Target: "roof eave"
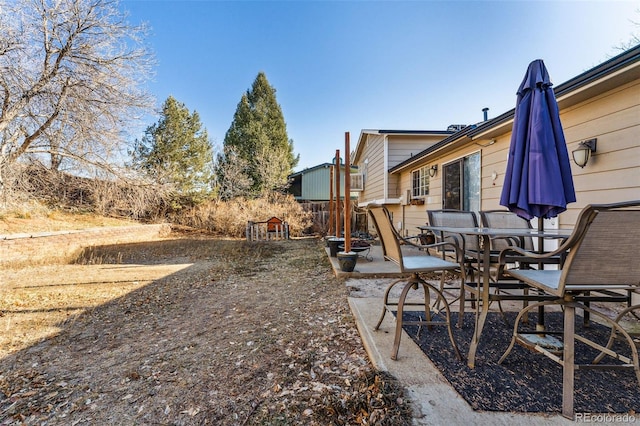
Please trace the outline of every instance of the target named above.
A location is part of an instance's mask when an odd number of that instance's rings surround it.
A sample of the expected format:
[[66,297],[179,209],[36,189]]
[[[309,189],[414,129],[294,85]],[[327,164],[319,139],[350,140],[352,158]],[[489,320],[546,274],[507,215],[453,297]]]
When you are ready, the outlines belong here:
[[[640,75],[640,44],[617,56],[555,87],[554,92],[559,104],[563,103],[565,107],[582,101],[579,93],[589,87],[594,87],[608,79],[622,75],[625,71],[630,70]],[[515,112],[515,108],[492,119],[481,123],[468,130],[466,128],[397,165],[388,170],[391,174],[400,172],[414,165],[419,162],[423,162],[434,154],[447,148],[451,149],[462,144],[466,136],[467,142],[494,137],[506,133],[512,128]]]

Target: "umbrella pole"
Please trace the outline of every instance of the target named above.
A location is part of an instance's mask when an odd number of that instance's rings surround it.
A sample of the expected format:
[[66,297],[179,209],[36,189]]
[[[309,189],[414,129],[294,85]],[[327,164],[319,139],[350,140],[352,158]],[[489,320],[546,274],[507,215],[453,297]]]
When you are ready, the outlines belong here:
[[[536,327],[536,331],[545,331],[544,312],[544,306],[538,306],[538,317]],[[544,238],[540,235],[538,238],[538,253],[543,253]],[[538,230],[543,232],[544,228],[544,219],[540,217],[538,219]],[[544,268],[543,262],[538,263],[538,271]]]

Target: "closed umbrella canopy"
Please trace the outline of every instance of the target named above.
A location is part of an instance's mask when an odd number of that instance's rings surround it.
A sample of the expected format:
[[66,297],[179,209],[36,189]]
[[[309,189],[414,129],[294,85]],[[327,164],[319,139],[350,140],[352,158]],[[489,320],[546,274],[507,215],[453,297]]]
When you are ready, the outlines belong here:
[[518,90],[513,127],[504,185],[499,203],[511,211],[528,220],[534,218],[552,218],[566,210],[567,204],[576,200],[568,152],[559,116],[557,103],[548,72],[542,60],[534,60],[529,66],[525,77]]

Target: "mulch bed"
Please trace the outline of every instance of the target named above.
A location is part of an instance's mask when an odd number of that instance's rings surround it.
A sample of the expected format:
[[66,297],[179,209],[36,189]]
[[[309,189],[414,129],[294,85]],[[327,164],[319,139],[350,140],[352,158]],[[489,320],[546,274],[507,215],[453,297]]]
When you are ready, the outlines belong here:
[[[437,367],[460,395],[476,410],[526,412],[560,412],[562,405],[562,367],[543,355],[525,348],[517,344],[501,366],[497,363],[510,343],[513,327],[507,326],[498,313],[489,313],[476,356],[476,366],[473,370],[467,367],[466,362],[456,359],[445,326],[436,326],[429,330],[424,326],[417,337],[418,326],[404,326],[405,330]],[[574,402],[576,412],[605,413],[631,413],[640,412],[640,386],[632,369],[618,370],[600,370],[588,369],[575,371]],[[474,327],[474,313],[465,313],[463,329],[454,327],[453,332],[463,358],[467,354]],[[606,344],[609,334],[608,328],[592,322],[589,328],[583,330],[582,319],[577,316],[576,333],[596,339],[600,344]],[[576,363],[593,359],[598,353],[576,340]],[[549,330],[562,330],[562,314],[558,312],[546,312],[545,323]],[[424,319],[424,313],[405,312],[405,320],[415,320],[420,316]],[[509,313],[506,317],[512,325],[516,314]],[[531,325],[536,325],[536,313],[529,316]],[[457,314],[452,312],[452,322],[457,323]],[[612,363],[612,359],[608,356],[603,362]],[[629,354],[628,346],[623,353]]]

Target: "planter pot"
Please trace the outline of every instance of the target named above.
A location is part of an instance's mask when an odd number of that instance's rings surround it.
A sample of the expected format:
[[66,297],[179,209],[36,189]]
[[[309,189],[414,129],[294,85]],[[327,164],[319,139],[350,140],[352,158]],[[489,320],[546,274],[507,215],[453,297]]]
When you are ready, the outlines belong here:
[[358,253],[354,252],[338,252],[337,255],[339,264],[341,271],[348,272],[353,272],[358,258]]
[[327,240],[327,244],[329,248],[331,257],[336,257],[338,250],[339,245],[345,244],[344,243],[344,238],[333,238]]
[[325,236],[324,239],[325,244],[328,248],[329,246],[329,241],[336,238],[336,236]]

